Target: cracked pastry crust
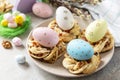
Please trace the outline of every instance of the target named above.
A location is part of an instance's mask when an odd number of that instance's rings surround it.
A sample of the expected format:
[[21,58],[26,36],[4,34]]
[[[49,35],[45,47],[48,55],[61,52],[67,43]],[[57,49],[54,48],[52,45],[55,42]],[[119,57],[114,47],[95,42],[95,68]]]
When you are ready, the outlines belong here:
[[59,58],[66,52],[66,46],[64,42],[60,41],[59,42],[55,47],[51,48],[47,48],[42,46],[36,41],[32,38],[31,37],[28,41],[28,48],[30,56],[36,59],[39,59],[44,62],[53,63]]
[[56,20],[54,20],[50,22],[48,26],[50,28],[56,31],[59,35],[60,39],[64,42],[68,42],[72,40],[73,39],[78,38],[79,35],[80,37],[80,27],[77,22],[75,22],[73,28],[69,30],[65,30],[67,31],[61,29],[61,27],[60,29],[56,22]]
[[95,55],[93,55],[93,56],[90,60],[86,60],[78,61],[74,59],[67,55],[67,54],[66,52],[65,57],[62,63],[63,65],[70,73],[75,74],[89,74],[95,72],[99,66],[101,61],[100,58],[100,57],[99,53]]
[[81,35],[77,38],[82,38],[84,40],[88,42],[93,46],[95,54],[96,53],[100,53],[108,51],[112,49],[114,45],[114,40],[112,35],[108,30],[107,33],[105,35],[100,41],[92,43],[88,41],[85,37],[85,30],[81,30]]

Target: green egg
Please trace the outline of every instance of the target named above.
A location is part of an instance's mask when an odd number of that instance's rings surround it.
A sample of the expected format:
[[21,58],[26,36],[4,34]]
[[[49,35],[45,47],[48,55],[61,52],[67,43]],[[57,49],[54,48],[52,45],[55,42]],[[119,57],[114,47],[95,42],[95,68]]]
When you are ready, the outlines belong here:
[[105,35],[107,31],[107,22],[105,20],[101,19],[97,20],[96,20],[89,24],[87,28],[86,27],[85,36],[86,37],[88,41],[92,42],[96,42],[102,39]]

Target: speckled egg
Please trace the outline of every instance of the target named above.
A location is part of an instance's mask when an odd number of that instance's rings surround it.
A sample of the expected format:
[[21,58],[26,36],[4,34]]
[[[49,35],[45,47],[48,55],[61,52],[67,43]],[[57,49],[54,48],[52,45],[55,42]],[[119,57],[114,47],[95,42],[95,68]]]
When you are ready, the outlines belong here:
[[102,39],[106,33],[107,31],[107,22],[105,20],[101,19],[97,20],[94,21],[90,24],[88,26],[85,33],[85,37],[86,37],[88,41],[92,42],[96,42]]
[[57,8],[56,13],[56,21],[59,27],[64,30],[68,30],[71,29],[74,25],[74,18],[72,14],[66,7],[61,6]]
[[22,64],[24,64],[26,61],[26,59],[24,55],[17,55],[15,58],[17,63]]
[[53,10],[52,9],[48,4],[40,2],[36,2],[33,6],[32,9],[33,13],[37,16],[43,18],[47,18],[52,16],[53,14]]
[[68,43],[67,48],[67,52],[69,55],[71,57],[77,60],[88,60],[89,59],[93,56],[94,52],[94,51],[91,45],[87,42],[81,39],[75,39],[73,40],[72,40]]
[[32,35],[35,40],[39,42],[42,46],[49,47],[53,47],[59,42],[59,38],[57,32],[56,32],[53,30],[47,27],[41,27],[34,29]]
[[12,40],[13,44],[18,47],[22,46],[23,45],[22,40],[18,37],[14,37]]

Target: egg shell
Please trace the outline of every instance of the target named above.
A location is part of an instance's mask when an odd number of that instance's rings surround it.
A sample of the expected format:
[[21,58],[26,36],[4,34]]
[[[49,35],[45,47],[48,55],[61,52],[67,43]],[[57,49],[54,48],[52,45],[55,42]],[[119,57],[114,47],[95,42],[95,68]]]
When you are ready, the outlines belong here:
[[74,21],[75,21],[73,16],[72,13],[65,7],[61,6],[57,8],[56,13],[56,21],[60,28],[64,30],[68,30],[71,29],[74,25]]
[[32,9],[33,13],[37,16],[43,18],[47,18],[52,16],[53,14],[53,10],[52,9],[48,4],[40,2],[36,2],[33,6]]
[[13,44],[18,47],[22,46],[23,44],[22,45],[22,40],[18,37],[14,37],[12,40]]
[[39,42],[42,46],[49,47],[53,47],[59,42],[59,38],[57,32],[56,32],[53,30],[47,27],[38,27],[40,28],[36,28],[35,31],[34,29],[32,35],[35,40]]
[[88,41],[95,42],[99,41],[100,40],[103,38],[107,31],[107,22],[105,20],[101,19],[97,20],[94,21],[90,24],[88,26],[85,33],[85,37],[86,37]]
[[22,64],[24,64],[26,61],[26,59],[24,55],[17,55],[15,58],[17,63]]
[[17,27],[17,23],[15,22],[11,22],[13,23],[8,23],[8,27],[11,28],[16,28]]
[[75,39],[73,40],[72,40],[68,43],[67,48],[67,52],[69,55],[71,57],[77,60],[88,60],[89,59],[93,56],[94,52],[94,51],[91,45],[87,42],[81,39]]

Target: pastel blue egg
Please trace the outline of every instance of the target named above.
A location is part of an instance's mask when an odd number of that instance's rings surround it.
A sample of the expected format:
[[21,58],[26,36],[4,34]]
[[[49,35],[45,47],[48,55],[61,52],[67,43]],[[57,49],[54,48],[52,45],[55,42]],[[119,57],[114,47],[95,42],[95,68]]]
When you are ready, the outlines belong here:
[[26,59],[24,55],[17,55],[15,58],[17,62],[17,63],[22,64],[24,64],[26,61]]
[[89,59],[93,56],[94,52],[94,51],[91,45],[87,42],[81,39],[75,39],[73,40],[72,40],[68,43],[67,48],[67,52],[69,55],[71,57],[77,60],[88,60]]

